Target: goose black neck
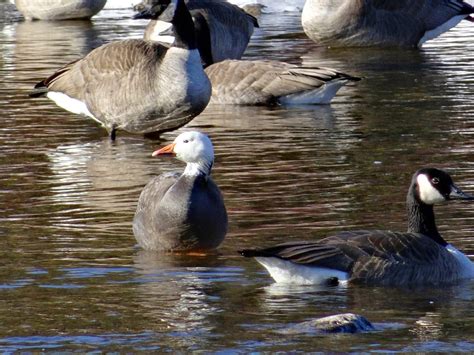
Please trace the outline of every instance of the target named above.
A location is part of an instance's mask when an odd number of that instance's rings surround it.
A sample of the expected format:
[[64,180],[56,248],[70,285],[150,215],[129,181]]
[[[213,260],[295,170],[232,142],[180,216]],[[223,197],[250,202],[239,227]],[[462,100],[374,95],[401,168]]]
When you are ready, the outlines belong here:
[[407,195],[407,203],[408,225],[408,232],[413,233],[419,233],[427,236],[443,246],[449,245],[448,244],[439,233],[436,226],[433,205],[429,205],[422,202],[418,197],[416,190],[416,184],[412,184]]
[[175,38],[174,46],[177,47],[191,50],[197,48],[196,44],[194,24],[191,15],[188,10],[183,0],[178,0],[176,9],[172,21]]

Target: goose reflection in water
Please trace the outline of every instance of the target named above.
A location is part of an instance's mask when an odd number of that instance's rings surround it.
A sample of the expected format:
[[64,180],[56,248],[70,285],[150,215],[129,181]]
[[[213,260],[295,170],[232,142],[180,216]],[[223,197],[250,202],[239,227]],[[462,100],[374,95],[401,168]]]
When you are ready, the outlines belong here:
[[134,255],[134,264],[136,269],[138,286],[136,287],[137,301],[143,309],[147,309],[144,315],[150,319],[150,324],[155,324],[158,330],[167,331],[172,329],[176,332],[184,332],[188,334],[179,340],[193,345],[193,337],[208,334],[213,328],[212,316],[220,311],[218,304],[221,297],[220,288],[218,282],[239,275],[243,271],[236,269],[226,269],[223,260],[216,255],[209,255],[201,257],[191,257],[183,255],[166,254],[140,250]]

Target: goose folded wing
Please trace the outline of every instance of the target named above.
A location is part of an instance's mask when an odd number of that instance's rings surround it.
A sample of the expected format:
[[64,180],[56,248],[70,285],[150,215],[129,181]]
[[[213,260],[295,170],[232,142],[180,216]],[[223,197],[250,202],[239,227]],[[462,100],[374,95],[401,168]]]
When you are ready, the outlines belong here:
[[161,59],[167,49],[165,47],[140,40],[124,40],[110,43],[97,48],[81,59],[70,63],[65,66],[44,81],[44,85],[46,85],[50,91],[56,91],[64,93],[69,96],[81,100],[85,99],[86,93],[91,93],[95,95],[94,91],[98,91],[105,87],[112,87],[116,89],[120,87],[122,81],[130,81],[135,77],[133,74],[147,66],[151,66]]
[[264,89],[264,91],[270,93],[274,96],[279,97],[316,89],[330,82],[339,81],[357,81],[359,79],[334,70],[329,68],[315,67],[290,67],[278,73],[274,80],[267,85]]

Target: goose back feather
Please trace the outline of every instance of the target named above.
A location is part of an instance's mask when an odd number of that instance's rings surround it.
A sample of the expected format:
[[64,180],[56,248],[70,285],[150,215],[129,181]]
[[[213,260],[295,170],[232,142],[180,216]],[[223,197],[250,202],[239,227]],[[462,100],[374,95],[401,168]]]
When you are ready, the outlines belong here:
[[329,68],[311,67],[299,67],[285,62],[261,60],[246,61],[240,60],[227,60],[210,66],[204,69],[212,84],[212,92],[211,103],[251,105],[268,104],[314,103],[325,104],[329,103],[339,88],[350,81],[355,81],[359,79]]

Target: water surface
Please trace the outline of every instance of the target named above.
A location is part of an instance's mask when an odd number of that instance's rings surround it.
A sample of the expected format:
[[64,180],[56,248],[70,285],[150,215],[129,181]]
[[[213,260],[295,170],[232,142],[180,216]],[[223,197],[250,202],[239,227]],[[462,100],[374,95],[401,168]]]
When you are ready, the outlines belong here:
[[[474,351],[473,282],[445,288],[403,289],[356,287],[350,289],[277,286],[255,261],[241,258],[235,250],[297,239],[312,240],[346,228],[370,228],[405,229],[404,199],[412,172],[423,166],[438,166],[449,170],[460,187],[474,193],[474,123],[474,53],[472,49],[473,24],[464,23],[420,50],[328,49],[317,47],[302,34],[298,13],[264,14],[245,57],[268,58],[332,67],[363,78],[361,82],[342,89],[331,106],[277,107],[210,107],[183,129],[165,134],[159,142],[120,132],[116,142],[110,142],[105,131],[94,122],[63,111],[46,99],[28,99],[27,94],[34,84],[68,62],[109,41],[141,36],[145,22],[129,20],[130,10],[105,10],[91,22],[26,22],[5,3],[0,3],[0,298],[0,347],[3,351],[70,350],[134,351],[145,350],[331,351],[352,352],[381,351]],[[217,254],[205,257],[163,256],[137,249],[130,225],[141,189],[152,177],[163,172],[184,169],[177,160],[151,158],[151,151],[170,141],[180,132],[191,128],[207,132],[215,143],[216,159],[213,175],[224,193],[230,221],[230,233]],[[287,328],[317,317],[343,312],[359,312],[378,325],[379,331],[365,334],[322,336],[309,331],[287,333]],[[454,203],[437,208],[438,227],[448,240],[473,258],[474,254],[474,205]]]

